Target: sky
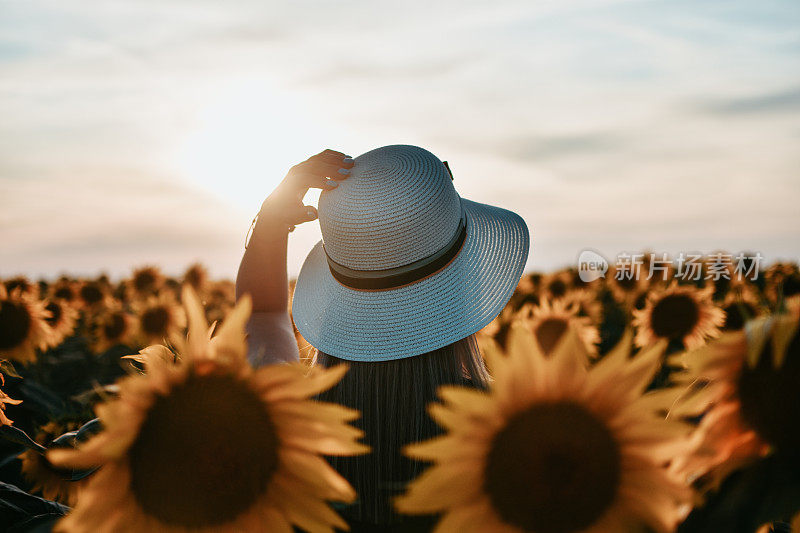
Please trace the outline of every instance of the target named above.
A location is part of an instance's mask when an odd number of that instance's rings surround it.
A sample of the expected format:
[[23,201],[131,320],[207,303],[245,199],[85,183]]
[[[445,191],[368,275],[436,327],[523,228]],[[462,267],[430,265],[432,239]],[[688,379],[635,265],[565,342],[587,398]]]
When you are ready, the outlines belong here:
[[[354,156],[385,144],[418,144],[450,163],[460,196],[517,211],[533,234],[528,270],[546,270],[575,264],[580,251],[588,247],[607,256],[646,249],[661,252],[759,251],[768,261],[800,259],[800,3],[795,0],[662,0],[295,2],[180,0],[84,0],[78,1],[0,0],[0,275],[54,276],[60,274],[125,276],[135,267],[154,263],[173,275],[199,260],[218,278],[234,278],[250,221],[264,199],[292,165],[328,147]],[[320,234],[317,222],[301,225],[290,237],[288,268],[293,276]]]

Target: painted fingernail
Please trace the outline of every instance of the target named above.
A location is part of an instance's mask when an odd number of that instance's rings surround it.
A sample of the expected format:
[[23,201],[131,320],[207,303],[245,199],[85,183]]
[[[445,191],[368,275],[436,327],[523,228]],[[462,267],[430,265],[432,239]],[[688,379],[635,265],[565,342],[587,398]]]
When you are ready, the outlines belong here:
[[355,160],[351,157],[346,157],[343,159],[344,163],[353,163],[354,161]]
[[349,175],[350,174],[350,170],[349,169],[341,168],[337,171],[341,174],[345,175]]
[[338,187],[338,182],[331,180],[329,180],[326,182],[326,186],[330,189],[332,189]]

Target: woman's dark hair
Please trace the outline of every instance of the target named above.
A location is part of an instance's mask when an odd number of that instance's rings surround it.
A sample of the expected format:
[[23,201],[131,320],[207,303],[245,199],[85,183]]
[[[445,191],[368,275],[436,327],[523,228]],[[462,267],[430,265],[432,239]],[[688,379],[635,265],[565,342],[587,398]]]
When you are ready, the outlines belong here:
[[363,441],[371,447],[371,453],[355,457],[333,457],[329,459],[333,467],[352,484],[358,494],[358,501],[340,511],[348,520],[368,524],[390,525],[403,521],[403,517],[397,515],[392,506],[392,498],[405,492],[406,485],[423,471],[427,465],[402,456],[402,448],[407,444],[426,440],[440,434],[443,430],[427,415],[427,405],[437,400],[437,388],[443,385],[457,385],[486,388],[488,377],[475,337],[471,335],[452,344],[418,356],[380,362],[345,361],[317,350],[314,363],[327,368],[344,362],[350,369],[339,384],[319,396],[319,400],[333,402],[359,410],[363,416],[353,424],[365,432]]

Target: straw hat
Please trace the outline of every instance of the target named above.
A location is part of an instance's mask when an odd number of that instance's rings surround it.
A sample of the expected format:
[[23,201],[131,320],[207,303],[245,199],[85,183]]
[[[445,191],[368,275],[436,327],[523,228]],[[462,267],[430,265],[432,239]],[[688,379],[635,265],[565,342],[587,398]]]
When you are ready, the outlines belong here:
[[309,253],[300,272],[294,292],[292,310],[297,329],[310,344],[329,355],[352,361],[383,361],[419,355],[444,346],[475,333],[497,316],[510,298],[522,274],[529,252],[529,237],[526,223],[514,212],[460,198],[455,189],[448,167],[430,152],[416,146],[394,145],[373,150],[356,158],[349,178],[340,182],[338,188],[323,192],[318,203],[319,222],[323,238]]

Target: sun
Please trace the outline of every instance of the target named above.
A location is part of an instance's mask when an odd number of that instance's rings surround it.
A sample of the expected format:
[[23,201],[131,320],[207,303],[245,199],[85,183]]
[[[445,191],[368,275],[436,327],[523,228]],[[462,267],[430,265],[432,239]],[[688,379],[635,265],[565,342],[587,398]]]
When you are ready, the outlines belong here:
[[266,194],[276,186],[291,166],[306,159],[316,147],[327,147],[332,139],[341,138],[333,128],[313,105],[295,92],[284,89],[265,76],[242,76],[209,88],[206,95],[197,108],[192,127],[178,144],[174,158],[177,172],[184,180],[236,206],[251,209],[262,200],[254,198],[253,190]]

